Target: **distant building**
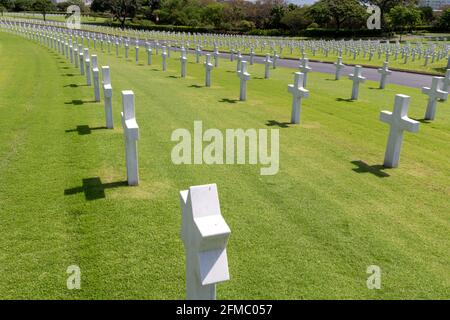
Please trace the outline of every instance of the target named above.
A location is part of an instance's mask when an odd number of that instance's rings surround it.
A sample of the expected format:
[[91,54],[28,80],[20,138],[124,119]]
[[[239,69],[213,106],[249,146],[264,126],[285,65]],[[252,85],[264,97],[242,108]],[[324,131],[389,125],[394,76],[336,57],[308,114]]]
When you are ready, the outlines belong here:
[[434,9],[435,10],[437,10],[445,6],[450,6],[450,0],[419,0],[419,6],[424,7],[430,7]]

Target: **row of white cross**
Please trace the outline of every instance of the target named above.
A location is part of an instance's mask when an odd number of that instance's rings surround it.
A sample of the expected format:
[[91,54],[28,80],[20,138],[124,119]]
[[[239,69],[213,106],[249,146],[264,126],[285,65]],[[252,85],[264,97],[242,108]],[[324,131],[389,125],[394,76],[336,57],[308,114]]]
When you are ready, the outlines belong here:
[[[230,233],[230,229],[221,214],[217,188],[215,184],[200,186],[194,186],[185,191],[180,191],[180,204],[183,217],[182,221],[181,236],[185,246],[186,258],[186,289],[187,299],[211,300],[216,299],[216,284],[230,279],[229,274],[226,247]],[[135,99],[133,91],[125,90],[122,94],[122,105],[123,109],[121,113],[122,123],[125,137],[127,180],[129,185],[139,185],[137,142],[139,138],[139,127],[136,120],[135,111]],[[86,76],[87,85],[91,86],[91,73],[93,73],[95,101],[100,101],[98,81],[98,67],[96,54],[89,57],[89,49],[77,49],[73,50],[73,46],[66,43],[58,47],[54,41],[47,44],[53,49],[57,49],[61,53],[67,52],[67,57],[80,68],[80,74]],[[106,123],[107,128],[114,129],[112,111],[112,89],[109,66],[102,66],[104,100]],[[79,56],[74,59],[73,54],[80,50]]]
[[[434,77],[431,88],[423,88],[423,92],[427,94],[429,98],[425,119],[430,120],[434,119],[436,111],[436,104],[438,99],[445,100],[447,96],[440,86],[443,86],[447,91],[450,84],[450,74],[448,71],[445,78]],[[299,68],[302,74],[295,76],[295,84],[301,79],[302,86],[302,90],[298,90],[299,86],[294,91],[294,85],[289,88],[290,92],[293,93],[293,103],[291,119],[293,123],[300,123],[300,112],[301,98],[307,97],[306,86],[307,80],[307,76],[311,69],[308,65],[308,58],[302,58]],[[247,64],[238,50],[237,61],[237,73],[240,80],[240,100],[246,100],[246,82],[250,79],[250,75],[247,70]],[[366,78],[362,76],[362,66],[355,66],[355,72],[348,77],[353,81],[351,100],[357,100],[359,96],[359,88],[360,84],[365,82]],[[385,88],[387,77],[392,73],[388,68],[388,62],[385,62],[382,68],[377,71],[380,73],[380,89]],[[205,72],[205,86],[211,86],[211,71],[213,67],[210,61],[210,55],[206,53]],[[269,70],[271,65],[276,68],[277,55],[271,60],[270,55],[266,55],[265,64],[265,78],[269,78]],[[182,46],[180,59],[181,63],[181,76],[186,77],[186,65],[187,59],[186,54],[186,50]],[[161,46],[162,52],[162,69],[166,71],[167,65],[167,56],[170,55],[170,46],[168,52],[166,46]],[[341,56],[335,64],[336,70],[336,80],[340,80],[340,72],[345,66],[342,62]],[[151,64],[152,47],[147,43],[148,64]],[[215,66],[217,66],[219,53],[217,47],[214,49]],[[196,61],[199,62],[199,57],[203,54],[198,46],[195,52],[196,56]],[[139,56],[139,51],[138,41],[136,41],[136,62],[138,62]],[[84,61],[80,58],[80,66],[83,74],[83,63],[89,64],[89,60]],[[128,56],[128,42],[125,40],[125,55]],[[231,51],[230,60],[234,61],[234,53]],[[118,55],[118,48],[120,42],[116,41],[116,50]],[[158,53],[159,44],[156,41],[156,52]],[[250,64],[253,64],[253,54],[250,57]],[[90,73],[88,73],[88,84],[89,82]]]
[[[167,32],[161,31],[125,30],[120,32],[123,36],[118,36],[117,29],[91,25],[83,25],[84,30],[67,30],[65,31],[87,39],[89,46],[92,39],[95,47],[97,41],[101,41],[102,45],[104,40],[123,38],[119,42],[130,42],[131,37],[138,39],[152,39],[161,40],[169,46],[173,44],[179,47],[192,45],[192,47],[227,47],[229,52],[235,52],[240,48],[244,50],[249,50],[251,55],[258,48],[263,51],[279,52],[281,54],[285,49],[289,49],[291,56],[297,49],[304,59],[306,51],[315,56],[319,51],[327,57],[331,53],[341,56],[346,55],[353,56],[353,60],[362,55],[371,61],[376,53],[379,59],[390,61],[391,55],[396,61],[400,53],[404,63],[408,63],[409,56],[414,61],[423,59],[425,67],[431,60],[431,64],[449,56],[449,47],[446,38],[438,38],[446,42],[438,44],[430,42],[407,42],[403,45],[397,41],[393,43],[373,40],[297,40],[290,38],[217,34],[206,34]],[[60,22],[30,20],[5,17],[1,19],[7,23],[33,24],[41,28],[45,27],[60,31],[64,29],[65,24]],[[124,36],[129,39],[124,41]]]
[[[181,234],[186,250],[186,278],[187,298],[192,299],[216,299],[216,284],[229,279],[229,274],[226,248],[230,230],[221,214],[217,188],[215,184],[196,186],[180,192],[180,201],[183,217]],[[384,167],[398,167],[404,131],[418,132],[420,122],[410,119],[407,115],[410,97],[398,94],[395,98],[394,112],[381,111],[380,120],[390,125],[390,129],[384,163]],[[125,136],[127,176],[128,184],[135,185],[139,184],[137,142],[139,138],[139,127],[136,120],[134,92],[127,90],[122,92],[122,124]],[[71,43],[58,41],[55,37],[44,36],[43,43],[62,54],[80,69],[80,74],[86,76],[87,85],[91,87],[93,79],[95,101],[100,101],[98,60],[96,55],[89,56],[89,49],[75,46]],[[310,96],[306,86],[308,73],[312,71],[308,64],[308,58],[302,58],[299,68],[301,72],[294,74],[294,84],[288,85],[288,92],[292,94],[292,104],[291,123],[300,123],[301,100]],[[434,119],[436,111],[436,104],[439,99],[446,101],[450,84],[450,70],[448,70],[445,78],[433,77],[431,87],[422,89],[429,97],[425,119]],[[112,112],[112,88],[109,66],[102,66],[102,73],[106,126],[110,129],[114,128]],[[240,100],[246,100],[246,83],[251,77],[247,69],[247,63],[239,53],[237,59],[237,74],[240,80]],[[359,84],[366,80],[362,75],[362,66],[355,66],[355,72],[348,77],[353,83],[351,99],[358,100]],[[211,86],[211,71],[213,67],[210,54],[206,54],[205,69],[205,86]],[[391,74],[386,61],[380,70],[380,89],[385,88],[387,77]],[[180,61],[181,65],[181,77],[186,77],[187,50],[181,47]],[[276,56],[272,61],[267,54],[265,61],[265,74],[267,79],[270,66],[276,68]],[[336,80],[340,80],[340,71],[345,67],[340,56],[336,63]],[[163,70],[167,67],[167,50],[162,46]],[[151,64],[152,49],[147,46],[148,64]],[[218,66],[218,49],[213,52]],[[138,48],[136,45],[136,63],[139,59]],[[196,50],[197,60],[202,51]]]
[[[307,76],[311,69],[308,65],[309,60],[306,58],[302,58],[299,68],[301,72],[295,75],[294,85],[290,85],[288,90],[293,96],[291,120],[294,123],[300,123],[301,99],[309,97],[309,92],[305,89],[307,82]],[[438,77],[434,77],[430,88],[424,87],[422,92],[429,96],[425,119],[430,120],[435,119],[437,101],[447,99],[450,82],[450,69],[444,78]],[[240,80],[240,92],[239,97],[241,101],[246,100],[246,83],[251,77],[247,70],[247,61],[243,60],[243,56],[238,51],[237,60],[237,74]],[[362,66],[355,66],[355,72],[349,75],[349,79],[353,82],[351,100],[357,100],[359,96],[359,88],[360,84],[365,82],[366,78],[362,76]],[[380,88],[384,89],[386,84],[387,78],[392,72],[388,68],[388,62],[385,62],[382,68],[378,69],[380,76]],[[214,67],[210,61],[210,54],[206,54],[205,71],[205,86],[211,86],[211,71]],[[180,59],[181,63],[181,77],[186,77],[186,72],[187,54],[186,49],[182,46]],[[266,55],[265,64],[265,78],[269,78],[269,74],[270,64],[275,69],[278,56],[274,56],[273,60],[270,59],[270,55]],[[98,69],[96,66],[96,56],[93,56],[93,62],[94,66],[93,71],[94,78],[95,98],[98,102]],[[162,52],[162,69],[166,71],[168,51],[166,46],[161,46]],[[342,62],[341,56],[335,64],[336,70],[336,80],[340,80],[340,72],[345,66]],[[79,47],[81,73],[84,74],[84,63],[88,69],[90,65],[90,59],[82,60],[83,53]],[[148,64],[151,64],[152,49],[150,43],[146,42],[147,48]],[[385,161],[385,166],[398,166],[398,160],[392,160],[390,161]],[[215,65],[217,67],[219,53],[217,46],[214,51]],[[202,53],[199,47],[195,50],[196,58],[197,63]],[[136,39],[136,63],[139,59],[139,43]],[[60,39],[52,38],[53,42],[59,49],[61,44]],[[128,56],[128,42],[125,40],[126,56]],[[90,84],[90,71],[87,75],[88,86]],[[110,116],[111,112],[107,111],[107,119],[112,120]],[[234,60],[233,51],[230,56],[230,61]],[[119,43],[116,41],[116,50],[118,55],[118,47]],[[159,46],[156,41],[156,52],[158,53]],[[70,55],[72,61],[72,47],[70,46]],[[254,62],[251,55],[250,60],[251,64]],[[105,100],[105,109],[109,110],[110,108],[106,106]],[[67,41],[66,44],[66,57],[67,55]],[[87,54],[87,48],[83,54]],[[386,154],[393,154],[387,151]],[[389,141],[388,145],[393,145]],[[77,58],[74,63],[77,64]],[[109,123],[106,127],[110,127]],[[388,146],[387,150],[391,150]]]

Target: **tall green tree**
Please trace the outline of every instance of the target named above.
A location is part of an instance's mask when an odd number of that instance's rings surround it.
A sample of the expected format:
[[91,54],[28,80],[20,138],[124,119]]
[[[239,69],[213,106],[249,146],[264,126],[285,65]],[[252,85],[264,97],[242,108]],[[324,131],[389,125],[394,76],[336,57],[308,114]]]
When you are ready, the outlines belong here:
[[33,9],[36,11],[40,12],[43,16],[44,22],[46,19],[46,17],[47,13],[56,9],[54,4],[49,0],[35,0],[33,4]]
[[118,20],[122,29],[125,27],[126,20],[135,17],[138,11],[140,2],[137,0],[94,0],[91,5],[91,10],[97,12],[109,12],[112,16],[114,20]]
[[289,29],[293,31],[305,29],[313,22],[312,18],[309,16],[308,11],[309,8],[305,6],[306,7],[297,7],[286,12],[284,16],[281,20],[281,23]]
[[375,5],[379,7],[381,11],[381,17],[382,25],[386,22],[385,19],[386,15],[390,12],[390,10],[396,6],[401,5],[408,6],[412,5],[416,5],[418,2],[418,0],[361,0],[362,3],[370,5]]
[[450,8],[443,11],[438,20],[438,26],[442,29],[447,31],[450,30]]
[[358,0],[321,0],[309,8],[310,14],[316,23],[323,24],[333,23],[337,30],[340,30],[344,23],[351,19],[364,17],[366,13],[363,7]]
[[421,16],[422,22],[424,22],[430,24],[435,20],[433,9],[431,7],[427,6],[428,7],[419,7],[419,9],[421,12]]
[[421,22],[421,11],[412,6],[407,6],[399,5],[392,8],[389,12],[389,16],[391,25],[393,29],[400,32],[400,40],[401,42],[402,33],[406,30],[411,30]]
[[80,0],[69,0],[69,1],[58,3],[57,2],[56,7],[59,11],[66,12],[68,7],[72,5],[77,5],[82,13],[85,13],[89,11],[88,7],[86,6],[84,1]]
[[15,0],[14,3],[14,7],[15,8],[11,9],[17,12],[24,11],[29,11],[33,10],[33,0]]

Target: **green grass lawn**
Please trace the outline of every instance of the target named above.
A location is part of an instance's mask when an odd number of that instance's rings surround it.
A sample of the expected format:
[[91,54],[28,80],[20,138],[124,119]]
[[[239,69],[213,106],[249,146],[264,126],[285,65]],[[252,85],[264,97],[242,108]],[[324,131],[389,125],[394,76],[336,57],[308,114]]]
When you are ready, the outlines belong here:
[[[181,299],[185,297],[184,272],[184,249],[179,234],[181,220],[178,192],[192,185],[217,183],[223,216],[232,230],[228,251],[231,280],[218,286],[218,299],[393,298],[448,298],[450,293],[450,128],[450,109],[448,103],[439,103],[436,121],[422,124],[418,134],[405,134],[400,169],[381,169],[389,127],[378,120],[380,110],[392,110],[395,93],[411,95],[410,117],[422,120],[427,99],[419,90],[390,85],[383,91],[375,89],[378,84],[368,81],[361,89],[359,102],[348,102],[352,83],[347,79],[335,82],[330,75],[314,73],[308,75],[310,98],[303,103],[302,125],[290,125],[291,96],[287,92],[287,85],[293,82],[293,69],[271,69],[271,80],[263,80],[264,65],[249,66],[252,78],[248,83],[248,102],[238,102],[239,86],[234,63],[222,60],[219,68],[213,70],[211,88],[204,88],[204,68],[189,55],[188,78],[179,78],[179,54],[173,53],[166,72],[161,71],[161,58],[154,56],[152,67],[145,64],[145,53],[141,49],[141,64],[135,65],[133,49],[129,60],[98,52],[99,64],[111,66],[115,130],[105,130],[103,103],[93,103],[93,89],[85,85],[85,78],[63,57],[43,46],[17,36],[0,32],[0,235],[0,298],[79,299],[115,298],[158,299]],[[170,156],[175,143],[170,140],[173,130],[180,128],[192,129],[194,120],[203,120],[203,128],[267,128],[280,130],[280,172],[274,176],[260,176],[258,165],[173,165]],[[140,127],[139,155],[141,184],[138,188],[125,186],[124,140],[120,122],[121,101],[120,90],[135,91],[137,120]],[[67,266],[79,264],[82,274],[81,291],[66,289]],[[382,290],[367,290],[368,265],[379,265],[382,271]]]

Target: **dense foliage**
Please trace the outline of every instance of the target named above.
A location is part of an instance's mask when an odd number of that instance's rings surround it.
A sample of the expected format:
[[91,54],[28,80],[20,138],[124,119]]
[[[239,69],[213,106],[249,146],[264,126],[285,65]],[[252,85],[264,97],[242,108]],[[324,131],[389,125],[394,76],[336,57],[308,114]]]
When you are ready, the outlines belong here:
[[82,11],[111,18],[111,22],[123,27],[127,24],[144,27],[172,26],[176,29],[181,28],[244,32],[256,34],[261,32],[276,34],[304,34],[306,30],[314,29],[339,31],[344,30],[367,30],[366,23],[369,16],[367,12],[367,5],[375,5],[380,6],[383,30],[391,30],[399,32],[408,32],[418,27],[446,31],[450,29],[450,8],[445,8],[437,13],[428,7],[418,7],[416,0],[320,0],[311,5],[297,5],[281,0],[258,0],[254,1],[236,0],[93,0],[91,7],[86,7],[81,0],[73,0],[55,5],[49,0],[0,0],[0,11],[37,11],[45,14],[50,11],[56,11],[65,12],[69,4],[78,4]]

